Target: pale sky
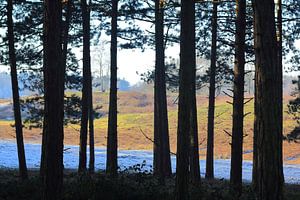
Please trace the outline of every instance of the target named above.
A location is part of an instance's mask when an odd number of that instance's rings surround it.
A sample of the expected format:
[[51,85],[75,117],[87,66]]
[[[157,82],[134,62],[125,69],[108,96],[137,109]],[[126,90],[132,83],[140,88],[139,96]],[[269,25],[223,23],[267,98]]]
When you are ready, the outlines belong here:
[[[155,60],[155,54],[154,50],[148,49],[146,49],[143,53],[140,49],[131,50],[119,49],[118,54],[118,77],[120,78],[124,78],[131,83],[129,85],[133,85],[141,81],[141,77],[135,72],[137,72],[140,74],[154,68]],[[175,58],[179,58],[179,45],[176,45],[176,46],[168,48],[166,51],[166,57],[171,56]],[[92,55],[92,71],[98,71],[99,69],[99,59],[96,52]],[[107,52],[104,54],[109,57],[109,45],[105,48]],[[108,66],[109,66],[109,59],[104,59]]]

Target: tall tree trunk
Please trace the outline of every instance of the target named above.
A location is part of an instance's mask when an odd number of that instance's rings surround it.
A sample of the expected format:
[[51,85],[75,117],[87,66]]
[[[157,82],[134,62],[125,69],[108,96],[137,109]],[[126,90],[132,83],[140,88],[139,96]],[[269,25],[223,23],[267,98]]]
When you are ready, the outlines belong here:
[[264,200],[270,199],[279,200],[283,199],[283,181],[282,150],[282,102],[278,102],[282,97],[281,88],[280,84],[282,83],[281,71],[282,69],[278,63],[278,49],[276,37],[276,32],[274,8],[275,8],[273,0],[258,1],[253,0],[255,23],[255,47],[257,79],[256,80],[256,125],[257,133],[256,137],[257,153],[256,165],[257,171],[256,179],[257,195],[258,199]]
[[[257,95],[257,91],[258,85],[257,87],[258,74],[256,69],[255,68],[254,81],[255,79],[254,86],[254,114],[253,133],[253,158],[252,177],[252,186],[253,190],[257,193],[257,180],[258,170],[257,165],[258,161],[257,150],[258,149],[257,140],[258,131],[257,126],[257,118],[258,114],[257,103],[258,102]],[[255,24],[254,9],[254,1],[252,1],[253,15],[253,38],[256,34],[257,36]],[[256,39],[254,38],[254,48],[256,45]],[[255,61],[255,66],[256,64],[256,59]]]
[[[70,20],[72,15],[72,0],[70,0],[67,2],[66,9],[65,20],[63,28],[63,34],[62,39],[63,37],[62,46],[62,58],[63,74],[67,73],[66,72],[67,55],[68,45],[68,37],[70,24]],[[40,176],[42,179],[44,175],[43,171],[44,169],[45,159],[45,144],[46,140],[44,136],[44,134],[41,134],[43,135],[42,138],[41,155],[40,168]],[[44,125],[43,128],[43,133],[44,133],[45,127]],[[62,95],[64,96],[64,90]],[[45,120],[44,123],[43,123],[45,126]],[[42,119],[44,120],[46,119]]]
[[107,149],[107,153],[106,172],[112,176],[116,176],[117,174],[118,163],[117,162],[117,152],[118,148],[117,141],[117,27],[118,5],[118,0],[112,0],[111,25],[111,76],[110,85],[109,108],[108,126]]
[[[89,167],[89,171],[90,173],[94,173],[95,169],[95,155],[94,138],[94,120],[93,103],[92,105],[93,101],[91,99],[90,102],[90,106],[89,123],[89,140],[90,150]],[[92,99],[92,96],[89,97]]]
[[91,78],[89,94],[90,95],[89,98],[89,142],[90,150],[89,167],[89,171],[90,173],[94,173],[95,169],[95,159],[94,136],[94,116],[93,105],[92,80],[92,76]]
[[[280,105],[280,113],[283,113],[283,63],[282,56],[283,58],[282,34],[283,36],[282,29],[282,0],[277,0],[277,33],[278,59],[278,75],[280,83],[278,83],[278,88],[279,86],[278,93],[279,91],[278,105]],[[280,121],[283,122],[283,114],[282,114],[278,117],[280,117]],[[280,123],[280,130],[283,130],[283,123]],[[283,170],[282,173],[283,181],[284,183],[284,177]],[[283,165],[283,161],[281,158],[281,165]],[[282,146],[282,140],[279,141],[281,142],[280,146]],[[279,157],[283,158],[283,154]],[[282,154],[282,150],[280,153]]]
[[215,105],[215,80],[216,72],[217,50],[217,30],[218,6],[218,2],[214,1],[213,2],[213,6],[212,27],[212,34],[211,53],[210,74],[209,79],[210,77],[209,90],[209,99],[208,114],[207,135],[207,143],[206,164],[206,172],[205,177],[208,179],[213,179],[214,177],[214,127]]
[[44,68],[45,112],[45,130],[44,135],[46,141],[45,150],[44,182],[43,193],[43,199],[52,200],[61,199],[62,194],[63,174],[63,133],[64,99],[63,95],[64,85],[64,78],[62,62],[61,32],[62,22],[62,6],[60,0],[44,0]]
[[167,112],[166,86],[165,79],[165,72],[164,33],[164,11],[163,4],[164,2],[160,0],[155,0],[155,34],[156,50],[155,71],[154,102],[154,124],[154,173],[163,178],[171,175],[170,147],[169,142],[168,117]]
[[90,48],[90,14],[91,0],[89,0],[89,4],[87,6],[87,2],[85,0],[84,15],[87,17],[84,17],[84,36],[86,39],[84,40],[85,44],[84,43],[85,49],[85,53],[87,58],[85,65],[89,67],[87,76],[88,86],[88,111],[89,139],[89,153],[90,151],[89,158],[89,171],[90,173],[94,173],[95,165],[94,140],[94,122],[93,101],[93,95],[92,80],[91,69]]
[[13,19],[13,2],[12,0],[8,0],[7,3],[7,18],[8,36],[9,54],[9,58],[11,70],[11,79],[13,98],[14,119],[15,119],[16,138],[17,144],[18,157],[19,165],[19,172],[22,179],[26,179],[28,178],[26,162],[25,155],[23,138],[22,123],[20,107],[20,103],[19,90],[18,83],[17,70],[16,59],[14,38]]
[[232,137],[231,150],[231,162],[230,181],[233,189],[235,193],[238,197],[242,191],[242,178],[243,142],[243,137],[244,105],[244,87],[245,65],[245,40],[246,18],[246,0],[236,0],[236,9],[237,15],[236,22],[235,45],[235,57],[234,72],[233,105]]
[[81,172],[86,171],[87,159],[87,144],[88,126],[89,112],[91,101],[90,103],[91,93],[90,95],[92,85],[91,84],[91,73],[90,50],[90,14],[88,6],[86,0],[82,0],[81,3],[82,14],[83,22],[83,78],[82,101],[82,115],[81,119],[80,140],[79,166],[78,171]]
[[189,147],[190,143],[189,140],[191,125],[191,109],[192,109],[190,104],[194,88],[192,86],[192,80],[191,78],[195,72],[195,8],[195,2],[192,0],[181,1],[181,24],[180,47],[180,72],[179,95],[178,118],[177,141],[177,149],[176,172],[176,180],[175,193],[176,199],[180,200],[184,200],[189,198],[188,192],[189,168]]

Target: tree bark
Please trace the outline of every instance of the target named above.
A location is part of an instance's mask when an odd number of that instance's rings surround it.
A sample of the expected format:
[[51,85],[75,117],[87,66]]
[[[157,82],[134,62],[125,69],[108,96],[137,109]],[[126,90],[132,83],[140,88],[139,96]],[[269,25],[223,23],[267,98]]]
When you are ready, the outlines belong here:
[[210,71],[209,96],[208,118],[207,131],[207,143],[206,164],[206,171],[205,178],[209,179],[213,179],[214,177],[214,127],[215,105],[215,80],[216,72],[217,50],[217,22],[218,14],[217,16],[218,8],[218,2],[213,1],[213,6],[212,27],[212,34],[211,55]]
[[44,3],[44,68],[45,112],[45,130],[44,135],[46,141],[45,150],[44,182],[43,193],[43,199],[52,200],[61,199],[62,195],[63,173],[63,119],[64,111],[63,107],[64,99],[63,95],[64,85],[64,78],[62,62],[61,32],[62,22],[62,6],[60,0],[45,0]]
[[257,74],[255,82],[256,82],[256,127],[257,131],[256,140],[257,149],[255,162],[257,175],[256,176],[257,198],[261,200],[268,200],[270,199],[279,200],[283,199],[283,183],[282,148],[282,102],[279,102],[282,97],[281,87],[282,81],[281,71],[282,69],[278,63],[278,44],[276,38],[276,32],[274,8],[275,8],[273,0],[258,1],[253,0],[255,23],[255,42],[256,68]]
[[118,148],[117,141],[117,27],[118,5],[118,0],[112,0],[111,25],[111,76],[110,85],[109,108],[108,126],[107,149],[107,159],[106,172],[112,176],[116,176],[118,167],[117,158],[117,152]]
[[243,149],[243,137],[244,105],[244,86],[245,64],[245,40],[246,18],[246,0],[236,0],[236,9],[237,15],[236,22],[235,45],[235,53],[234,76],[233,101],[232,141],[231,146],[231,161],[230,182],[234,192],[238,197],[242,191],[242,171]]
[[25,154],[23,137],[22,122],[20,107],[20,102],[19,91],[18,82],[17,67],[16,60],[14,36],[13,21],[13,2],[12,0],[8,0],[7,3],[7,19],[8,35],[9,55],[9,59],[11,70],[11,82],[12,86],[13,102],[14,115],[15,123],[16,135],[17,147],[19,166],[19,170],[20,176],[23,180],[28,178],[28,177]]
[[155,36],[156,50],[155,71],[154,94],[154,107],[155,105],[154,112],[154,173],[162,178],[166,177],[171,175],[171,168],[170,151],[169,138],[168,121],[167,108],[166,89],[165,76],[165,72],[164,33],[164,14],[163,1],[159,0],[155,0]]
[[196,92],[195,82],[196,76],[195,77],[196,71],[196,66],[194,66],[193,72],[190,78],[191,78],[192,84],[191,89],[190,116],[190,124],[191,122],[190,129],[190,133],[189,138],[190,144],[189,150],[190,148],[189,157],[190,173],[191,183],[195,184],[196,185],[200,183],[200,171],[199,152],[198,131],[197,109],[197,105]]
[[[68,45],[68,37],[70,24],[70,20],[72,15],[72,0],[70,0],[67,2],[66,9],[66,20],[65,20],[63,28],[64,27],[62,39],[63,37],[62,46],[62,58],[63,74],[67,73],[66,72],[67,55]],[[45,155],[45,143],[46,141],[43,133],[42,139],[41,155],[40,168],[40,176],[43,180],[44,173],[43,171],[45,163],[44,165],[45,159],[44,161]],[[45,127],[45,126],[43,126],[43,131],[44,133]],[[64,95],[64,90],[63,93],[62,95]],[[44,123],[45,125],[45,122]]]
[[[258,170],[257,165],[258,161],[257,150],[258,147],[257,142],[258,129],[257,128],[257,118],[256,116],[258,115],[257,102],[258,102],[257,95],[257,90],[258,86],[256,84],[258,83],[255,81],[254,84],[254,115],[253,134],[253,158],[252,177],[252,186],[253,190],[257,193],[257,180]],[[253,33],[254,37],[257,35],[255,25],[255,21],[254,12],[253,15]],[[258,80],[258,72],[255,68],[255,71],[254,80],[257,80]],[[252,1],[253,13],[254,11],[254,1]],[[255,37],[254,40],[254,47],[256,46],[256,42]],[[256,64],[256,59],[255,61],[255,66]]]
[[[282,58],[283,56],[282,37],[283,33],[282,32],[282,0],[277,0],[277,37],[278,55],[278,72],[279,74],[278,75],[280,83],[278,83],[279,90],[278,88],[278,90],[279,94],[278,103],[280,106],[280,113],[283,113],[283,62]],[[280,121],[284,122],[283,121],[283,114],[282,114],[278,117],[280,117]],[[283,130],[283,123],[280,123],[280,130]],[[283,170],[282,173],[283,181],[284,183],[284,177]],[[283,165],[283,161],[281,158],[281,165]],[[279,142],[281,142],[280,146],[282,146],[282,140]],[[283,158],[283,154],[279,157]]]
[[82,101],[82,115],[81,119],[80,140],[79,165],[78,172],[82,172],[86,171],[87,159],[87,142],[88,128],[89,114],[91,105],[91,99],[90,99],[92,95],[90,94],[92,85],[91,82],[91,76],[90,41],[90,14],[88,6],[86,0],[82,0],[81,3],[82,14],[83,22],[83,78]]
[[180,46],[180,69],[179,73],[180,78],[179,89],[178,121],[177,138],[177,149],[176,172],[176,180],[175,193],[176,199],[181,200],[185,200],[189,198],[188,187],[189,181],[189,148],[190,144],[189,140],[191,125],[191,109],[192,109],[190,104],[194,88],[192,86],[192,80],[191,78],[195,72],[195,8],[195,2],[192,0],[181,1],[181,23]]

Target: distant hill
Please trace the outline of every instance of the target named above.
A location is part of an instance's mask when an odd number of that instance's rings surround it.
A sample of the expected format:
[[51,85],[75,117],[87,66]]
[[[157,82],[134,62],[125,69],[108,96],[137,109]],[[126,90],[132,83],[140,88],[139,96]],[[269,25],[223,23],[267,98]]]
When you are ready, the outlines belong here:
[[[11,78],[9,73],[5,72],[1,72],[0,75],[0,99],[11,99],[12,97],[12,93]],[[30,92],[25,90],[26,91],[20,91],[20,95],[23,96],[30,95]],[[20,81],[19,83],[19,87],[21,86],[22,88],[22,84]]]

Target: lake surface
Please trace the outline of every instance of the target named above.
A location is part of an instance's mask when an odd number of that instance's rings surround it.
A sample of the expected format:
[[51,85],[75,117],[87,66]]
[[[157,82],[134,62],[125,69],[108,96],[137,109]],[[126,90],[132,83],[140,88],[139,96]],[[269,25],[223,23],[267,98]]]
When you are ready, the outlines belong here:
[[[146,166],[142,169],[149,171],[152,169],[152,165],[153,155],[151,151],[133,150],[120,150],[118,153],[118,163],[121,170],[127,169],[132,166],[146,162]],[[16,144],[11,141],[0,141],[0,168],[18,168],[18,160],[16,148]],[[40,144],[25,144],[26,159],[28,168],[39,168],[40,164],[41,146]],[[75,169],[78,167],[78,163],[79,147],[75,146],[66,145],[64,155],[64,168]],[[284,165],[285,182],[289,183],[293,183],[300,184],[300,165]],[[230,175],[230,160],[223,160],[219,159],[214,161],[215,167],[215,177],[220,178],[229,179]],[[106,148],[95,148],[95,165],[96,169],[105,169],[106,161]],[[243,161],[243,177],[244,181],[251,181],[252,171],[252,161]],[[204,176],[205,170],[205,160],[200,160],[201,175]],[[172,169],[175,173],[176,165],[176,157],[172,155],[171,159],[172,163]]]

